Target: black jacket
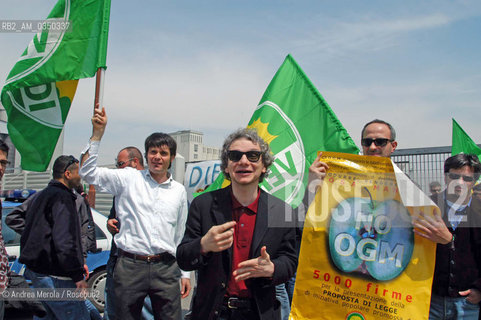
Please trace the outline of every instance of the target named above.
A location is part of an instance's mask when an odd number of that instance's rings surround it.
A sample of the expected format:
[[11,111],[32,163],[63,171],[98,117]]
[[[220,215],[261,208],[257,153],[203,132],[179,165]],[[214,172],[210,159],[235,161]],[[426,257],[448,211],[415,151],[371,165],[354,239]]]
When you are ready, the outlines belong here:
[[[76,192],[74,192],[76,199],[76,207],[79,215],[81,232],[81,239],[84,262],[87,256],[88,252],[97,252],[95,226],[90,207],[87,200],[82,196]],[[25,226],[26,213],[34,199],[41,195],[43,191],[39,191],[31,196],[19,206],[15,207],[6,217],[5,222],[9,227],[20,235],[23,233]]]
[[[231,271],[232,253],[232,248],[216,253],[209,253],[206,257],[200,254],[200,239],[213,225],[219,225],[232,220],[232,211],[230,187],[206,193],[195,198],[190,207],[184,237],[177,249],[177,261],[181,270],[198,270],[197,289],[192,308],[192,319],[204,320],[217,318],[224,296]],[[283,227],[286,212],[290,212],[291,208],[283,201],[261,190],[255,226],[249,258],[251,259],[260,256],[260,250],[262,246],[266,246],[271,259],[275,266],[275,270],[272,279],[263,278],[249,279],[246,283],[256,303],[260,319],[280,319],[280,306],[275,293],[275,285],[284,283],[292,277],[297,267],[297,253],[295,248],[296,240],[294,227]]]
[[432,290],[433,294],[445,297],[461,297],[457,292],[466,290],[471,288],[475,288],[481,291],[481,201],[473,197],[470,206],[466,208],[467,221],[460,223],[454,231],[448,220],[448,214],[443,196],[443,194],[432,196],[433,200],[441,210],[445,224],[454,236],[454,241],[446,245],[438,244],[436,251],[436,259]]
[[21,237],[21,252],[19,261],[35,272],[48,275],[63,276],[70,277],[75,283],[83,279],[83,260],[79,220],[75,202],[76,197],[73,192],[60,182],[51,180],[46,188],[32,202],[26,214],[25,228]]

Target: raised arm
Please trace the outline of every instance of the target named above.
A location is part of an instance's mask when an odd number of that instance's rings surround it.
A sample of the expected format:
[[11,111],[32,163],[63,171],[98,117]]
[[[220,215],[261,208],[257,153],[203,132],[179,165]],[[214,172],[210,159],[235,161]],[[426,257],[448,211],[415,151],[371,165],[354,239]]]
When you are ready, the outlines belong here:
[[[94,115],[93,115],[91,120],[92,124],[92,135],[90,139],[91,142],[97,141],[101,141],[101,139],[105,131],[105,130],[107,123],[107,118],[105,110],[105,108],[100,109],[98,104],[94,110]],[[89,158],[89,152],[87,151],[81,155],[81,167],[85,161],[85,160]]]

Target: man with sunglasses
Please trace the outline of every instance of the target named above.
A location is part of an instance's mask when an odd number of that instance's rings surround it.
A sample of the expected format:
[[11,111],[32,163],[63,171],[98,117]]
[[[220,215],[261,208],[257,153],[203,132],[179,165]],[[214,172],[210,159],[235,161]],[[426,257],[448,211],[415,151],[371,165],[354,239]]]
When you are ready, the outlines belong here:
[[396,133],[393,127],[388,123],[382,120],[376,119],[369,122],[363,127],[361,143],[364,155],[387,157],[390,157],[395,150],[397,146]]
[[[104,297],[105,299],[104,320],[113,319],[115,318],[115,300],[114,295],[113,272],[118,256],[116,243],[112,238],[112,242],[109,259],[107,263],[107,272]],[[138,148],[131,146],[121,149],[115,160],[115,165],[117,169],[122,169],[128,167],[138,170],[144,170],[144,164],[141,152]],[[115,209],[115,198],[108,217],[107,226],[108,231],[114,236],[119,232],[120,226]],[[149,297],[146,297],[144,301],[144,308],[142,309],[142,313],[147,312],[146,305],[150,311],[151,309],[151,305]]]
[[[89,143],[82,153],[82,157],[80,173],[86,182],[100,187],[115,196],[115,209],[121,226],[115,236],[115,240],[118,250],[118,257],[113,274],[115,303],[115,319],[129,320],[140,319],[144,298],[148,295],[151,300],[155,319],[179,319],[181,315],[181,307],[180,298],[186,298],[190,291],[189,272],[182,272],[182,277],[175,258],[175,252],[184,232],[187,215],[187,198],[185,189],[182,184],[176,182],[168,171],[176,154],[176,141],[165,133],[152,133],[145,141],[145,156],[148,168],[142,171],[127,167],[121,170],[97,167],[99,146],[107,124],[106,112],[97,105],[91,120],[93,128]],[[179,278],[181,283],[179,291]]]
[[[392,125],[385,121],[379,119],[375,119],[364,125],[361,134],[361,144],[364,155],[384,157],[390,157],[397,147],[396,134],[395,130]],[[308,190],[312,192],[318,187],[319,187],[327,172],[329,166],[325,163],[320,161],[320,153],[309,169],[309,180],[314,184],[309,186]]]
[[180,266],[186,270],[198,270],[197,289],[192,308],[192,320],[223,319],[280,319],[280,307],[276,297],[275,286],[286,282],[294,274],[297,263],[295,244],[295,229],[283,226],[282,222],[287,210],[292,210],[285,202],[263,191],[259,186],[273,160],[268,144],[252,129],[241,129],[228,136],[224,143],[221,156],[221,169],[226,179],[231,180],[231,185],[225,188],[203,194],[195,198],[191,204],[184,237],[177,249],[177,258]]
[[[19,261],[26,265],[25,276],[32,280],[34,288],[70,288],[87,289],[87,284],[84,278],[84,259],[82,249],[80,223],[76,203],[77,196],[72,191],[80,184],[79,167],[78,160],[71,156],[62,155],[55,160],[52,171],[53,178],[45,189],[32,200],[25,214],[25,225],[21,238],[21,247]],[[42,301],[47,311],[46,319],[91,319],[84,301]]]
[[[458,154],[447,159],[444,164],[444,168],[446,189],[440,193],[432,195],[432,199],[441,210],[442,221],[438,223],[437,219],[418,219],[414,224],[416,228],[415,233],[438,243],[436,251],[436,259],[432,290],[430,314],[429,320],[444,319],[478,319],[479,309],[478,303],[481,302],[481,200],[472,196],[472,190],[481,173],[481,163],[476,155],[464,154]],[[432,230],[436,228],[442,230],[442,236],[434,235]]]

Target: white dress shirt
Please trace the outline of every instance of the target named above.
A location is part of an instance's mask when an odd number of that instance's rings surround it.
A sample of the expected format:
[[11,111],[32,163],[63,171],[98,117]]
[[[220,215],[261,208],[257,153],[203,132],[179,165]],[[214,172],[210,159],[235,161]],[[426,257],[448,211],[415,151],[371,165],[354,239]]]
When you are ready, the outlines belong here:
[[[121,169],[110,169],[97,166],[99,141],[90,141],[83,153],[89,151],[89,157],[83,164],[79,171],[80,176],[88,183],[100,187],[115,196],[115,208],[120,225],[119,232],[114,237],[117,247],[127,252],[136,254],[149,255],[167,252],[175,257],[177,248],[184,234],[187,215],[187,199],[185,189],[183,185],[173,180],[171,176],[164,182],[159,184],[152,178],[148,169],[140,170],[128,167]],[[182,278],[189,278],[191,273],[182,271]]]

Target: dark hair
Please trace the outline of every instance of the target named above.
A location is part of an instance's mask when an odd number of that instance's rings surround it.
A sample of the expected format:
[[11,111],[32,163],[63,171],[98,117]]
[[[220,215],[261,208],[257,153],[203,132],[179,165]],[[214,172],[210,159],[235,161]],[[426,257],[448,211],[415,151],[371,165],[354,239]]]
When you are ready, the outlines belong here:
[[8,157],[9,147],[3,140],[2,140],[0,140],[0,151],[3,151]]
[[125,150],[127,151],[129,160],[130,159],[134,159],[132,158],[138,159],[139,162],[142,167],[144,166],[143,159],[141,152],[138,148],[133,146],[128,146],[130,147],[126,147],[119,151],[119,153]]
[[441,185],[438,181],[434,181],[429,184],[430,189],[434,188],[435,187],[441,187]]
[[386,125],[389,129],[391,134],[390,135],[390,139],[391,141],[395,141],[396,139],[396,134],[395,130],[392,126],[392,125],[385,121],[379,119],[375,119],[364,125],[364,126],[361,133],[361,140],[364,136],[365,129],[371,124],[376,123],[377,123]]
[[79,162],[76,158],[71,155],[70,156],[64,155],[60,155],[55,161],[53,165],[52,174],[52,175],[54,179],[58,179],[62,178],[66,170],[68,170],[72,165],[76,164],[80,163]]
[[[158,132],[156,132],[147,137],[145,141],[145,156],[147,161],[147,158],[148,150],[153,147],[159,147],[159,148],[165,145],[169,148],[171,157],[176,155],[176,151],[177,145],[175,140],[169,135],[164,133]],[[170,163],[169,168],[171,167],[172,163]]]
[[232,133],[225,139],[222,150],[221,155],[221,170],[226,178],[226,179],[230,180],[229,174],[225,172],[228,162],[228,158],[227,154],[232,143],[237,140],[243,138],[249,140],[255,144],[259,145],[262,156],[261,156],[263,164],[266,169],[266,172],[261,174],[258,182],[262,182],[267,175],[267,170],[273,163],[274,159],[270,151],[269,145],[260,137],[254,129],[243,128],[236,131]]
[[445,160],[444,165],[444,173],[448,173],[450,169],[458,169],[467,166],[474,169],[474,176],[476,180],[479,178],[481,170],[481,164],[477,156],[473,154],[467,154],[462,153],[452,156]]

